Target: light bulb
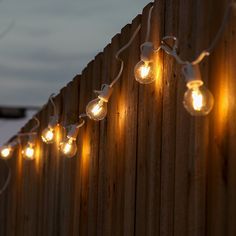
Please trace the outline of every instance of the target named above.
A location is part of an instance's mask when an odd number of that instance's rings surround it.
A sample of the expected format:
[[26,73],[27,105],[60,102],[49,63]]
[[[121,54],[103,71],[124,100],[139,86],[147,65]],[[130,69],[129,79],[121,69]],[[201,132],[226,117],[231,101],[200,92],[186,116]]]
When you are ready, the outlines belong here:
[[71,157],[75,156],[75,155],[77,151],[77,145],[74,138],[66,138],[66,140],[64,140],[64,141],[60,143],[60,147],[59,148],[62,153],[65,157],[71,158]]
[[154,71],[153,64],[152,62],[147,62],[141,61],[137,63],[134,69],[134,72],[135,78],[139,83],[143,84],[147,84],[151,83],[155,81],[155,75]]
[[49,123],[47,128],[44,129],[41,135],[42,141],[46,143],[47,144],[49,144],[55,142],[55,129],[58,124],[58,115],[53,115],[55,116],[51,116],[50,119]]
[[11,146],[6,146],[8,145],[4,146],[0,149],[1,158],[4,159],[8,159],[12,156],[13,150]]
[[35,152],[34,145],[32,143],[28,143],[24,149],[22,151],[23,158],[25,158],[27,160],[31,160],[35,159]]
[[53,143],[55,140],[55,133],[54,135],[55,130],[49,127],[48,127],[44,129],[42,133],[41,137],[43,141],[44,142],[48,144]]
[[141,53],[140,57],[141,59],[136,65],[134,69],[135,80],[142,84],[148,84],[154,82],[156,78],[155,75],[153,60],[154,52],[154,46],[152,42],[146,42],[142,44],[140,48],[141,49]]
[[209,90],[202,85],[198,86],[200,85],[197,83],[192,83],[194,82],[187,84],[188,88],[184,95],[184,100],[183,102],[184,106],[189,113],[194,116],[203,116],[209,114],[213,107],[214,103],[214,101],[213,96]]
[[107,102],[99,98],[93,100],[89,103],[88,104],[86,108],[86,113],[90,119],[98,121],[99,120],[101,120],[105,118],[107,114]]

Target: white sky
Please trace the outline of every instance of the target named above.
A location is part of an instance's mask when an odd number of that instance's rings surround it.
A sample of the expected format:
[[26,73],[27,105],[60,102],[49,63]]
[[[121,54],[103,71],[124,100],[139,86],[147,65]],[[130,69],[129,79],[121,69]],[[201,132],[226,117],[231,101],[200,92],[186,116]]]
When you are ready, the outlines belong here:
[[[13,26],[6,36],[0,39],[0,105],[35,105],[40,106],[46,102],[51,93],[56,93],[87,65],[88,62],[109,43],[112,37],[117,33],[138,14],[150,0],[50,0],[0,0],[0,32],[13,22]],[[4,122],[0,119],[0,131],[1,133],[0,144],[2,143],[13,134],[18,131],[25,121],[17,122]]]

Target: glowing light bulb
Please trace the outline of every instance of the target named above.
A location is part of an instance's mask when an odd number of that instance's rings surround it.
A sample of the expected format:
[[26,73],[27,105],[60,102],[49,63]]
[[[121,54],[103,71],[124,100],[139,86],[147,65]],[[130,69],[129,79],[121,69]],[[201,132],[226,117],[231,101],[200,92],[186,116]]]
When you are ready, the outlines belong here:
[[48,127],[44,129],[42,133],[41,137],[43,141],[44,142],[48,144],[53,143],[55,140],[54,129],[53,129],[49,127]]
[[54,143],[55,141],[55,129],[58,124],[58,115],[53,115],[55,116],[51,116],[50,119],[48,126],[48,127],[43,130],[41,137],[43,142],[45,142],[47,144]]
[[140,57],[141,59],[136,65],[134,69],[135,80],[142,84],[148,84],[154,82],[156,78],[155,75],[154,67],[153,62],[154,50],[154,46],[152,42],[146,42],[142,44],[140,48],[141,49],[141,53]]
[[188,85],[188,89],[185,93],[184,96],[184,100],[183,102],[184,106],[189,113],[194,116],[203,116],[209,114],[213,107],[214,103],[213,94],[212,96],[211,92],[202,85],[201,86],[194,84],[196,85],[190,85],[192,84]]
[[155,75],[153,67],[153,63],[151,62],[147,62],[141,61],[135,66],[134,71],[135,78],[139,83],[143,84],[147,84],[151,83],[155,81]]
[[60,143],[60,144],[59,148],[62,153],[65,157],[71,158],[71,157],[75,156],[75,155],[77,151],[77,145],[74,138],[67,138],[67,139]]
[[98,98],[89,103],[86,108],[86,112],[89,118],[97,121],[105,118],[107,114],[107,103],[104,101]]
[[23,158],[25,158],[27,160],[31,160],[35,159],[35,152],[34,145],[32,143],[28,143],[27,145],[22,151]]
[[101,120],[105,118],[107,114],[107,104],[109,99],[111,95],[113,90],[112,86],[105,84],[101,86],[103,87],[102,88],[101,91],[94,91],[99,94],[98,98],[95,99],[88,103],[87,107],[86,108],[86,113],[89,118],[93,120],[97,121]]
[[1,157],[3,159],[9,159],[11,156],[13,151],[12,147],[8,146],[3,146],[0,151]]
[[200,89],[196,89],[192,91],[192,95],[193,105],[194,110],[199,111],[202,109],[203,105],[203,98],[202,93],[198,90]]
[[194,116],[203,116],[209,114],[213,107],[214,103],[213,95],[211,93],[204,85],[204,83],[201,78],[201,74],[200,72],[199,65],[193,65],[189,63],[183,66],[182,71],[185,77],[187,83],[186,87],[187,86],[188,90],[185,92],[184,96],[184,100],[183,102],[184,106],[189,113]]

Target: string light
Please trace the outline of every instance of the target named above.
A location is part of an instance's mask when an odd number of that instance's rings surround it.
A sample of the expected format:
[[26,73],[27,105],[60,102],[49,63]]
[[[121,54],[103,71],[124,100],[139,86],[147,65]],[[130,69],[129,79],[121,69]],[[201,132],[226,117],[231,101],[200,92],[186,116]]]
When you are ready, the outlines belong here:
[[198,65],[192,66],[194,65],[188,64],[184,66],[183,67],[183,74],[185,75],[186,81],[187,90],[184,95],[184,100],[183,102],[184,106],[189,113],[194,116],[203,116],[209,114],[213,107],[214,103],[214,101],[213,96],[209,90],[204,87],[204,83],[201,78],[200,70]]
[[109,85],[105,84],[102,87],[101,91],[94,91],[99,94],[97,99],[95,99],[88,103],[86,110],[87,116],[91,119],[97,121],[101,120],[105,118],[107,114],[107,104],[110,97],[112,93],[113,89]]
[[34,160],[35,158],[35,139],[31,137],[27,144],[22,151],[22,155],[24,159],[29,160]]
[[[200,72],[199,65],[205,57],[210,55],[217,42],[222,34],[228,19],[231,7],[236,5],[233,1],[227,7],[222,23],[214,39],[209,47],[201,52],[199,56],[193,61],[186,61],[181,59],[177,52],[178,46],[178,39],[173,36],[166,36],[162,38],[161,44],[156,50],[153,43],[149,41],[151,26],[151,20],[153,5],[150,9],[149,12],[145,42],[141,45],[140,50],[141,51],[140,60],[135,66],[134,71],[135,79],[142,84],[148,84],[154,82],[156,77],[156,74],[154,70],[154,54],[162,50],[173,57],[182,67],[182,72],[185,78],[187,90],[184,95],[184,99],[183,104],[187,111],[192,115],[197,116],[201,116],[209,114],[213,107],[214,103],[213,95],[211,93],[204,85]],[[99,121],[105,118],[107,114],[107,105],[112,94],[113,86],[117,83],[121,76],[124,68],[124,61],[119,57],[120,53],[129,47],[142,26],[139,25],[134,33],[128,43],[117,52],[115,57],[121,63],[119,73],[111,83],[112,84],[103,84],[100,91],[94,91],[98,96],[94,100],[90,101],[86,107],[86,114],[82,114],[78,117],[82,119],[81,124],[70,125],[68,134],[65,139],[60,143],[59,148],[62,154],[68,158],[75,156],[77,149],[76,140],[78,135],[79,129],[83,126],[85,122],[82,118],[87,117],[93,120]],[[55,142],[55,129],[58,124],[59,117],[56,113],[56,107],[51,94],[50,99],[54,109],[54,115],[50,117],[48,125],[43,131],[41,135],[42,141],[48,144]],[[22,152],[23,157],[28,160],[33,160],[35,157],[36,137],[37,133],[35,131],[39,126],[39,120],[35,117],[33,118],[37,121],[37,125],[28,133],[21,133],[17,136],[28,136],[28,142]],[[0,148],[0,158],[6,160],[11,157],[15,146],[20,143],[13,141]]]
[[28,136],[28,141],[25,147],[23,147],[22,152],[22,157],[26,160],[34,160],[35,158],[35,150],[36,142],[37,132],[35,132],[38,128],[40,124],[40,122],[38,118],[37,117],[33,117],[33,118],[36,122],[36,125],[31,129],[29,133],[19,133],[17,137]]
[[151,29],[151,18],[153,9],[153,5],[149,11],[148,19],[147,24],[147,30],[145,38],[145,42],[140,46],[141,55],[140,53],[140,60],[136,65],[134,68],[134,74],[136,81],[137,81],[142,84],[149,84],[155,81],[156,77],[156,74],[154,68],[154,64],[153,57],[154,59],[154,54],[159,51],[160,47],[156,50],[154,47],[153,43],[149,41]]
[[95,99],[88,103],[86,107],[86,115],[91,119],[97,121],[102,120],[106,117],[107,113],[107,104],[111,95],[113,90],[113,86],[117,83],[121,76],[123,71],[124,66],[124,62],[123,61],[119,56],[122,52],[130,46],[139,31],[141,27],[140,25],[139,25],[134,33],[128,43],[119,50],[116,54],[115,58],[119,61],[121,62],[121,64],[120,69],[118,74],[115,78],[111,83],[110,85],[106,84],[103,84],[101,90],[99,91],[95,90],[94,93],[98,94],[98,98]]
[[11,158],[14,150],[14,148],[18,143],[18,142],[14,140],[14,141],[11,142],[5,145],[0,148],[0,155],[1,159],[6,159],[4,160]]
[[[135,79],[139,82],[143,84],[147,84],[153,82],[155,78],[153,71],[153,54],[161,49],[167,53],[175,58],[177,62],[183,66],[182,70],[185,77],[186,81],[187,90],[184,95],[184,100],[183,102],[184,106],[189,113],[194,116],[203,116],[209,114],[212,109],[214,104],[214,100],[213,96],[209,90],[205,87],[200,72],[198,64],[207,56],[209,56],[219,39],[222,34],[225,27],[232,7],[235,7],[235,2],[230,2],[227,7],[225,13],[222,23],[214,39],[209,47],[201,52],[199,56],[195,60],[191,62],[182,60],[179,56],[177,52],[178,46],[178,39],[173,36],[164,36],[161,42],[161,46],[155,51],[153,44],[148,41],[150,34],[151,18],[153,7],[151,7],[149,11],[147,32],[145,42],[141,46],[141,61],[137,63],[134,69]],[[174,43],[172,46],[166,42],[171,39]]]
[[49,144],[54,143],[56,138],[55,135],[55,129],[58,124],[58,115],[56,113],[56,106],[52,98],[53,98],[54,94],[52,94],[49,99],[49,100],[53,106],[54,111],[54,115],[50,117],[50,121],[49,122],[48,127],[43,130],[41,136],[43,142],[47,144]]
[[153,59],[153,55],[155,51],[154,48],[153,44],[150,42],[145,42],[145,43],[141,45],[141,61],[138,62],[135,67],[134,70],[135,79],[140,83],[143,84],[148,84],[154,82],[156,78],[155,75]]
[[64,156],[68,158],[74,157],[77,152],[77,146],[76,141],[79,131],[79,130],[84,124],[85,123],[83,119],[82,122],[79,124],[77,124],[69,126],[69,131],[65,139],[60,143],[59,148],[59,149]]

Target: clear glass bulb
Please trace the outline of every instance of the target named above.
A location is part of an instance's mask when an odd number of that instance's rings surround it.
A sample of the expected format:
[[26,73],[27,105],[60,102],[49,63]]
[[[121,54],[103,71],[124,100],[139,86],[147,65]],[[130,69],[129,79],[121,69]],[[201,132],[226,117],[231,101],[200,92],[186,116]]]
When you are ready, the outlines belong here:
[[55,133],[54,135],[55,130],[49,127],[48,127],[44,129],[42,133],[41,137],[43,141],[44,142],[48,144],[53,143],[55,140]]
[[94,100],[93,100],[89,103],[88,104],[86,108],[86,112],[89,118],[96,121],[101,120],[105,118],[107,114],[107,103],[99,98],[98,98]]
[[74,139],[73,138],[69,138],[68,140],[68,137],[65,141],[61,142],[59,148],[62,153],[65,157],[71,158],[71,157],[75,156],[75,155],[77,151],[77,145]]
[[0,150],[0,154],[2,159],[8,159],[12,156],[13,150],[10,146],[3,146]]
[[198,84],[191,83],[193,84],[187,85],[189,89],[185,92],[184,96],[184,100],[183,102],[184,106],[189,113],[194,116],[203,116],[209,114],[212,109],[214,104],[214,100],[213,96],[209,90],[206,87],[197,85]]
[[30,143],[26,145],[26,146],[22,151],[23,158],[25,158],[27,160],[31,160],[35,159],[35,152],[34,145]]
[[153,64],[152,62],[145,62],[141,61],[137,63],[134,69],[134,72],[135,78],[139,83],[143,84],[147,84],[151,83],[155,81],[155,75],[154,71]]

